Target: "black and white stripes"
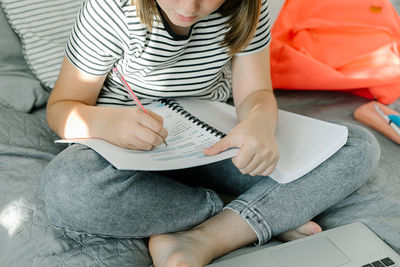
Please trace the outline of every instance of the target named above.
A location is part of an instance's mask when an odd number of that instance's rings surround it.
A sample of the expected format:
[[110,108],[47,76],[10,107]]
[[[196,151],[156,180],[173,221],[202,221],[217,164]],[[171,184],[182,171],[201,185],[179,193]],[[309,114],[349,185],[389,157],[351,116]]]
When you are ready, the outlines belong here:
[[[110,72],[113,66],[117,66],[139,98],[151,98],[189,96],[217,100],[226,100],[230,95],[231,90],[228,67],[230,60],[228,53],[228,48],[220,45],[226,31],[226,18],[222,18],[219,13],[214,13],[196,23],[188,36],[176,36],[166,22],[155,20],[151,31],[140,23],[135,6],[129,5],[130,1],[87,0],[76,22],[67,46],[67,56],[76,67],[91,75],[105,75],[109,73],[98,100],[98,105],[131,105],[132,101],[116,76]],[[266,46],[269,41],[269,21],[267,4],[264,0],[259,26],[253,41],[240,55],[251,53],[259,50]]]
[[[193,96],[201,98],[217,100],[226,100],[231,92],[228,48],[220,45],[226,31],[226,18],[222,18],[219,13],[214,13],[196,23],[188,36],[178,36],[162,21],[155,20],[151,31],[141,24],[136,12],[136,7],[126,0],[87,0],[82,4],[82,0],[2,0],[10,20],[22,39],[27,60],[36,76],[49,88],[53,87],[57,77],[64,53],[75,66],[86,73],[97,76],[108,75],[98,100],[98,105],[131,105],[132,102],[115,75],[109,72],[113,66],[118,67],[135,92],[139,97],[148,99],[183,96]],[[254,38],[250,45],[242,52],[238,56],[255,52],[266,46],[270,40],[269,18],[267,0],[263,0],[263,5],[258,28]],[[83,6],[77,18],[76,17],[81,6]]]
[[49,89],[53,87],[58,75],[59,71],[65,51],[65,46],[75,19],[83,1],[81,0],[50,0],[1,0],[2,6],[6,13],[10,23],[21,39],[26,60],[36,77]]

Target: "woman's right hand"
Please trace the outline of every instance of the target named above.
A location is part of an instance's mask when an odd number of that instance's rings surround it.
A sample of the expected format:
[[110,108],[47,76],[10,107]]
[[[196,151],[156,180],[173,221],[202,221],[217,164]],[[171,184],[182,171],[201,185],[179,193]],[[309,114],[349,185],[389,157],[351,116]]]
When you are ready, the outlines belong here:
[[136,107],[131,108],[123,107],[108,107],[96,106],[97,99],[107,75],[99,76],[88,75],[78,69],[64,56],[63,64],[55,86],[50,95],[47,105],[47,121],[50,128],[62,138],[100,138],[122,147],[131,149],[150,150],[155,146],[161,144],[167,135],[167,131],[163,126],[163,118],[147,109],[148,114]]
[[167,130],[163,127],[163,118],[150,110],[146,110],[148,114],[137,107],[132,108],[108,108],[105,123],[103,126],[105,139],[114,144],[128,149],[147,150],[151,150],[156,146],[161,144],[168,134]]

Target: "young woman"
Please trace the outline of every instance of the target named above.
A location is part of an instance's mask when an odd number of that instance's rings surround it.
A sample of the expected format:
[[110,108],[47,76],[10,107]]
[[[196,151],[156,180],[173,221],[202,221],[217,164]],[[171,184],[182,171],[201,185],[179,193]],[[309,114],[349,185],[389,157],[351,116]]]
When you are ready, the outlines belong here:
[[[275,169],[279,154],[274,134],[277,120],[277,107],[272,89],[269,72],[269,27],[267,0],[138,0],[133,3],[128,0],[87,0],[81,10],[66,48],[66,56],[57,82],[48,102],[48,125],[62,138],[100,138],[125,148],[149,150],[162,143],[168,134],[160,116],[150,111],[146,114],[132,104],[131,100],[116,76],[110,70],[117,66],[142,100],[169,97],[187,96],[224,101],[233,95],[239,123],[226,137],[203,152],[207,155],[214,155],[233,146],[241,149],[234,159],[189,169],[164,172],[119,171],[89,148],[77,144],[70,146],[51,162],[44,173],[41,186],[49,217],[54,226],[81,233],[122,238],[149,238],[149,250],[155,266],[203,266],[216,258],[233,250],[255,242],[260,245],[277,235],[284,240],[290,240],[322,231],[312,218],[350,194],[364,183],[377,163],[379,151],[375,139],[363,129],[349,124],[349,142],[327,161],[303,177],[289,184],[278,184],[267,176]],[[217,193],[231,194],[237,197],[225,206]],[[230,80],[229,65],[233,76]]]

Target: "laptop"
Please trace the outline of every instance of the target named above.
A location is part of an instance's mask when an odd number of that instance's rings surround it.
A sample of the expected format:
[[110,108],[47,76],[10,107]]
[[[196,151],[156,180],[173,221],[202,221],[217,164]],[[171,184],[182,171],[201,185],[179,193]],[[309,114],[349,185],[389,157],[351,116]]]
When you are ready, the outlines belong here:
[[400,255],[398,254],[362,223],[358,222],[336,228],[324,231],[320,233],[276,246],[264,248],[259,250],[224,260],[219,261],[209,265],[211,267],[316,267],[384,267],[388,266],[393,267],[400,267]]

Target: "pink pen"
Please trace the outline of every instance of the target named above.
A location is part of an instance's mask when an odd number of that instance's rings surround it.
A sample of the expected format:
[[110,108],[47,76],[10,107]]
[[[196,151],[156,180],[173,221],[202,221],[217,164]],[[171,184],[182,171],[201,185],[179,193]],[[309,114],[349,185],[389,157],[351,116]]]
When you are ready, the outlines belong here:
[[124,87],[127,91],[128,93],[131,97],[134,102],[139,106],[141,110],[147,114],[148,114],[147,112],[135,94],[118,69],[119,68],[114,67],[113,70],[113,71],[117,76],[120,80]]
[[[114,66],[113,71],[117,76],[120,80],[124,87],[127,91],[129,95],[130,95],[132,99],[139,107],[144,113],[148,114],[148,113],[139,100],[127,82],[123,76],[120,72],[116,66],[115,68]],[[163,142],[166,146],[167,144],[167,143],[165,139],[163,137]]]

